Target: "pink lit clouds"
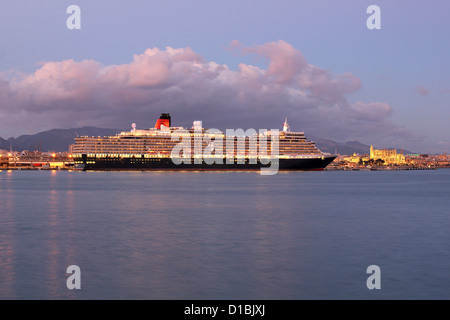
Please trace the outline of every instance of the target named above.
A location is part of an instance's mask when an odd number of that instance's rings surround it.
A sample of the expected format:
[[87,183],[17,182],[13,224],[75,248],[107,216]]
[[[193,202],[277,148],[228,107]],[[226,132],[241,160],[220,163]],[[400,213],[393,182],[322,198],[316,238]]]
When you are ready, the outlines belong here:
[[[144,53],[135,54],[131,63],[119,65],[107,65],[91,60],[78,61],[68,60],[42,63],[34,73],[22,74],[11,72],[0,73],[0,118],[3,124],[0,136],[7,136],[31,133],[54,128],[70,128],[87,125],[106,127],[126,128],[134,121],[141,127],[151,127],[160,112],[171,112],[175,125],[189,126],[195,120],[203,120],[205,127],[226,128],[278,128],[287,116],[293,129],[304,130],[318,136],[337,139],[384,139],[386,144],[394,144],[412,136],[407,131],[393,125],[389,119],[394,109],[386,102],[349,102],[348,97],[359,90],[362,84],[360,79],[351,73],[337,74],[309,63],[301,52],[284,41],[280,40],[246,48],[235,40],[229,45],[233,51],[243,55],[253,55],[267,62],[267,68],[242,63],[234,70],[225,64],[205,60],[201,55],[188,48],[147,49]],[[21,123],[21,129],[17,129],[17,123]]]
[[428,95],[430,92],[431,91],[427,88],[423,86],[417,86],[414,91],[419,94],[423,96],[428,96]]

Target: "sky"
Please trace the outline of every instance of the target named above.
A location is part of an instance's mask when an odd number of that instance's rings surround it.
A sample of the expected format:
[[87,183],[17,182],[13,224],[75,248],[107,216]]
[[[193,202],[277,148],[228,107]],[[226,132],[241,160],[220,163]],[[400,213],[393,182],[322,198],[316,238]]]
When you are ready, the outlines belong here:
[[[450,42],[450,1],[320,0],[316,1],[290,0],[271,1],[267,0],[151,0],[69,0],[22,0],[0,2],[0,137],[7,138],[58,128],[72,128],[91,126],[128,130],[134,122],[140,129],[152,127],[160,113],[171,113],[173,126],[191,127],[193,121],[202,120],[204,128],[231,129],[281,129],[286,116],[293,131],[304,131],[306,135],[343,142],[356,140],[380,148],[403,148],[419,153],[450,153]],[[366,23],[373,13],[366,13],[370,4],[380,7],[380,29],[369,29]],[[67,22],[73,13],[66,10],[71,4],[80,7],[80,29],[68,29]]]

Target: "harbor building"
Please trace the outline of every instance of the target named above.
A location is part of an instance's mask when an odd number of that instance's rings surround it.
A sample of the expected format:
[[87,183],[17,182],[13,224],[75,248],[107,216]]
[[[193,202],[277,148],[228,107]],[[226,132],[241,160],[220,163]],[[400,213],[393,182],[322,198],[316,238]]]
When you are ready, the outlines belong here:
[[385,164],[405,164],[406,162],[403,152],[399,154],[396,149],[375,149],[371,144],[370,151],[370,156],[369,154],[370,159],[374,159],[375,160],[379,159],[383,160]]

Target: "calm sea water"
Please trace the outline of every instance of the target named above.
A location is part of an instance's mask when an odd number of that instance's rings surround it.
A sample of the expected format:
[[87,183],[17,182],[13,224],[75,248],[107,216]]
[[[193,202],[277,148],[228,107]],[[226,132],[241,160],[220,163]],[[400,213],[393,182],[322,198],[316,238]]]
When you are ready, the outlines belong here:
[[[433,171],[351,172],[298,172],[280,173],[274,176],[263,176],[256,172],[116,172],[0,171],[0,299],[9,299],[313,299],[450,299],[450,169]],[[69,290],[66,285],[68,265],[79,265],[81,272],[81,290]],[[368,290],[366,283],[369,276],[366,271],[371,264],[380,267],[381,289]]]

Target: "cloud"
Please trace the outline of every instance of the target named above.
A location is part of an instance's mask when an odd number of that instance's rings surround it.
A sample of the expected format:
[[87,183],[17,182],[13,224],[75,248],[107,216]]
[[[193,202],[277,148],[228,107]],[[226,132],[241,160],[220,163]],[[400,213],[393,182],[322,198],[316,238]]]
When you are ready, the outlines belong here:
[[300,51],[296,50],[289,44],[284,41],[280,40],[277,42],[273,42],[258,46],[252,47],[246,47],[241,50],[245,53],[254,53],[264,57],[270,61],[266,74],[267,77],[271,77],[276,83],[287,84],[295,80],[295,76],[302,73],[308,65],[305,58],[303,56]]
[[418,86],[413,90],[417,93],[423,96],[428,96],[428,95],[430,92],[431,91],[427,88],[423,86]]
[[[389,119],[394,109],[386,102],[348,102],[348,96],[361,89],[361,79],[350,73],[337,74],[309,63],[301,52],[285,41],[280,40],[259,45],[245,47],[238,41],[232,41],[229,48],[243,55],[252,55],[267,60],[267,67],[242,63],[234,70],[223,64],[206,60],[190,48],[151,48],[140,54],[135,54],[131,62],[120,65],[104,65],[100,62],[91,60],[76,61],[70,60],[44,62],[34,73],[12,76],[0,72],[0,119],[5,125],[1,128],[0,135],[32,133],[57,127],[74,127],[88,125],[123,128],[135,121],[140,128],[153,126],[155,118],[162,112],[171,112],[174,125],[190,126],[194,120],[203,120],[205,127],[222,129],[229,128],[279,128],[287,115],[293,129],[309,131],[324,137],[339,139],[355,139],[363,137],[389,140],[414,139],[409,132],[392,124]],[[18,121],[22,124],[19,129],[14,123]]]
[[381,121],[391,115],[393,109],[389,104],[381,102],[364,103],[364,102],[359,101],[350,105],[350,109],[353,110],[353,115],[356,119],[373,121],[377,121],[377,120]]

